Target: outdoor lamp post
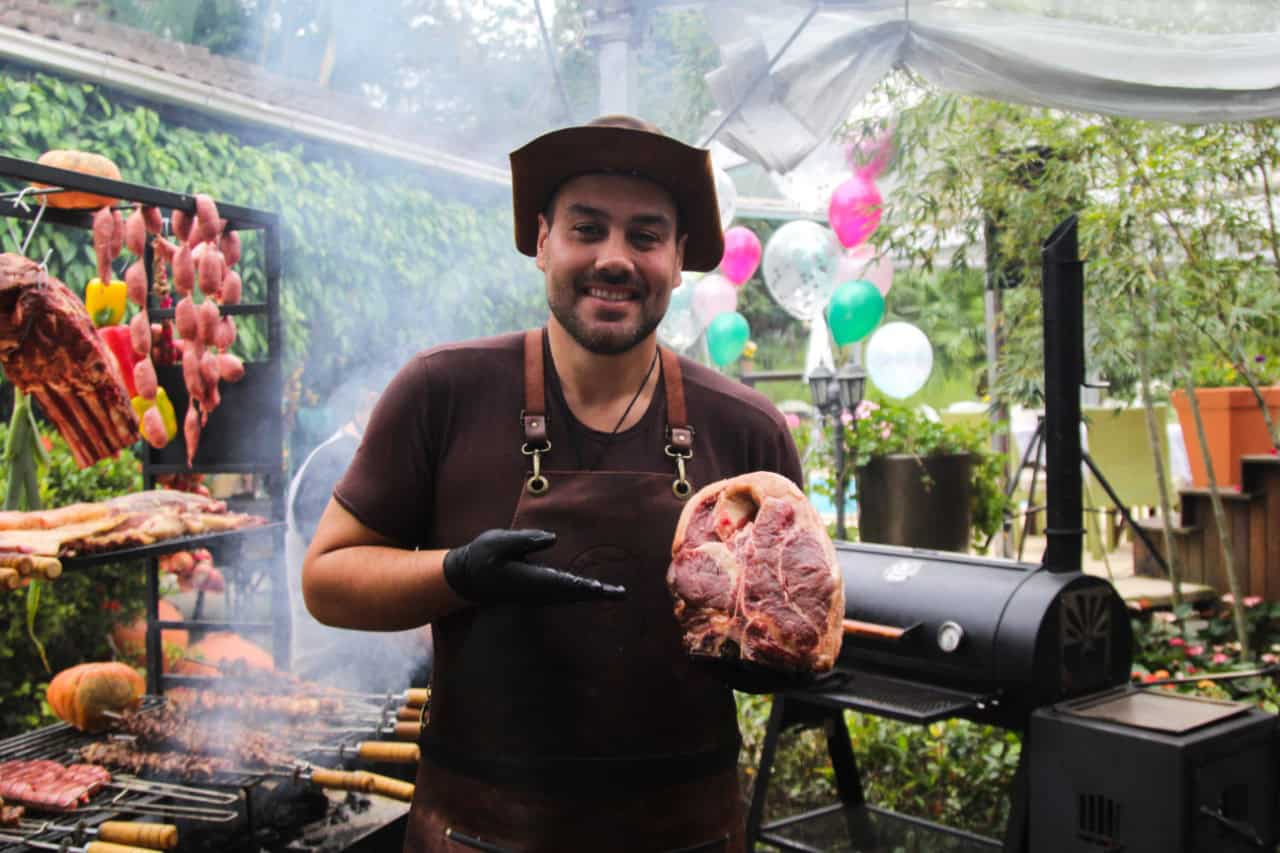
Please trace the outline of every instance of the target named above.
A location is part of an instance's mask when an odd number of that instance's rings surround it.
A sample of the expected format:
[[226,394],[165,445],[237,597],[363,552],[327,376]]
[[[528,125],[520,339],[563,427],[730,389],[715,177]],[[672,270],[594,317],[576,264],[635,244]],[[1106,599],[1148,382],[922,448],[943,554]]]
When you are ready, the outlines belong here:
[[810,373],[809,382],[811,395],[814,405],[822,415],[832,417],[834,429],[834,458],[836,478],[835,500],[836,508],[836,535],[838,539],[846,539],[845,500],[847,481],[843,427],[839,414],[845,410],[852,411],[862,400],[865,388],[866,372],[855,360],[849,360],[834,373],[824,365],[819,365]]

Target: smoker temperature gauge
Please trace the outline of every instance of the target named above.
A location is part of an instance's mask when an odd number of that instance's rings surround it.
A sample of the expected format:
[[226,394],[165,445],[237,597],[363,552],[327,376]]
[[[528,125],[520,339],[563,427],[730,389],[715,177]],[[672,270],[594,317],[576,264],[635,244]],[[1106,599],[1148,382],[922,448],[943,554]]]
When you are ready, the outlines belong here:
[[947,621],[940,625],[937,634],[937,642],[940,650],[946,653],[951,653],[957,650],[964,638],[964,629],[954,621]]

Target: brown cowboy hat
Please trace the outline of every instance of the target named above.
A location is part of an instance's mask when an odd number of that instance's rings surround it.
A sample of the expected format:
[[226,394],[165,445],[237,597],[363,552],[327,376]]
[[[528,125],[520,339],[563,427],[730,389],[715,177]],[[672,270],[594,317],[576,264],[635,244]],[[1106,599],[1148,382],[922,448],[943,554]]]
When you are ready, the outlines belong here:
[[692,147],[666,136],[649,123],[626,116],[605,116],[585,125],[562,129],[542,135],[510,154],[515,225],[515,241],[519,252],[532,257],[537,253],[538,215],[544,211],[558,188],[566,181],[581,174],[614,173],[639,176],[655,182],[671,194],[679,212],[682,232],[688,235],[683,264],[684,270],[711,271],[721,262],[724,246],[711,160],[708,150]]

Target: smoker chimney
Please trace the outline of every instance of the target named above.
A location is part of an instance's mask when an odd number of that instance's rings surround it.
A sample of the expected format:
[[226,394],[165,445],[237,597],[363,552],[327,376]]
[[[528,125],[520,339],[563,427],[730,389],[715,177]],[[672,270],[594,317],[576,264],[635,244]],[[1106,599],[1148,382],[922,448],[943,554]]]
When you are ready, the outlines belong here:
[[1082,457],[1080,437],[1081,412],[1079,390],[1084,378],[1083,311],[1083,266],[1078,257],[1077,216],[1073,214],[1056,227],[1042,246],[1042,295],[1045,378],[1044,392],[1045,414],[1043,423],[1046,459],[1047,526],[1044,565],[1051,572],[1073,572],[1081,570],[1083,529],[1082,524]]

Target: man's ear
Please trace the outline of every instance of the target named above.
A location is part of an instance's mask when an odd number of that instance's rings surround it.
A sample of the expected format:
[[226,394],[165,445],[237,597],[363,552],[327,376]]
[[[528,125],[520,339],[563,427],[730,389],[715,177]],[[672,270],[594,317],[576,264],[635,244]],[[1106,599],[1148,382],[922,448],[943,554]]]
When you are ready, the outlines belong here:
[[545,251],[544,246],[549,234],[550,226],[544,214],[540,213],[538,216],[538,237],[537,237],[535,261],[537,266],[540,270],[545,272],[546,268]]

